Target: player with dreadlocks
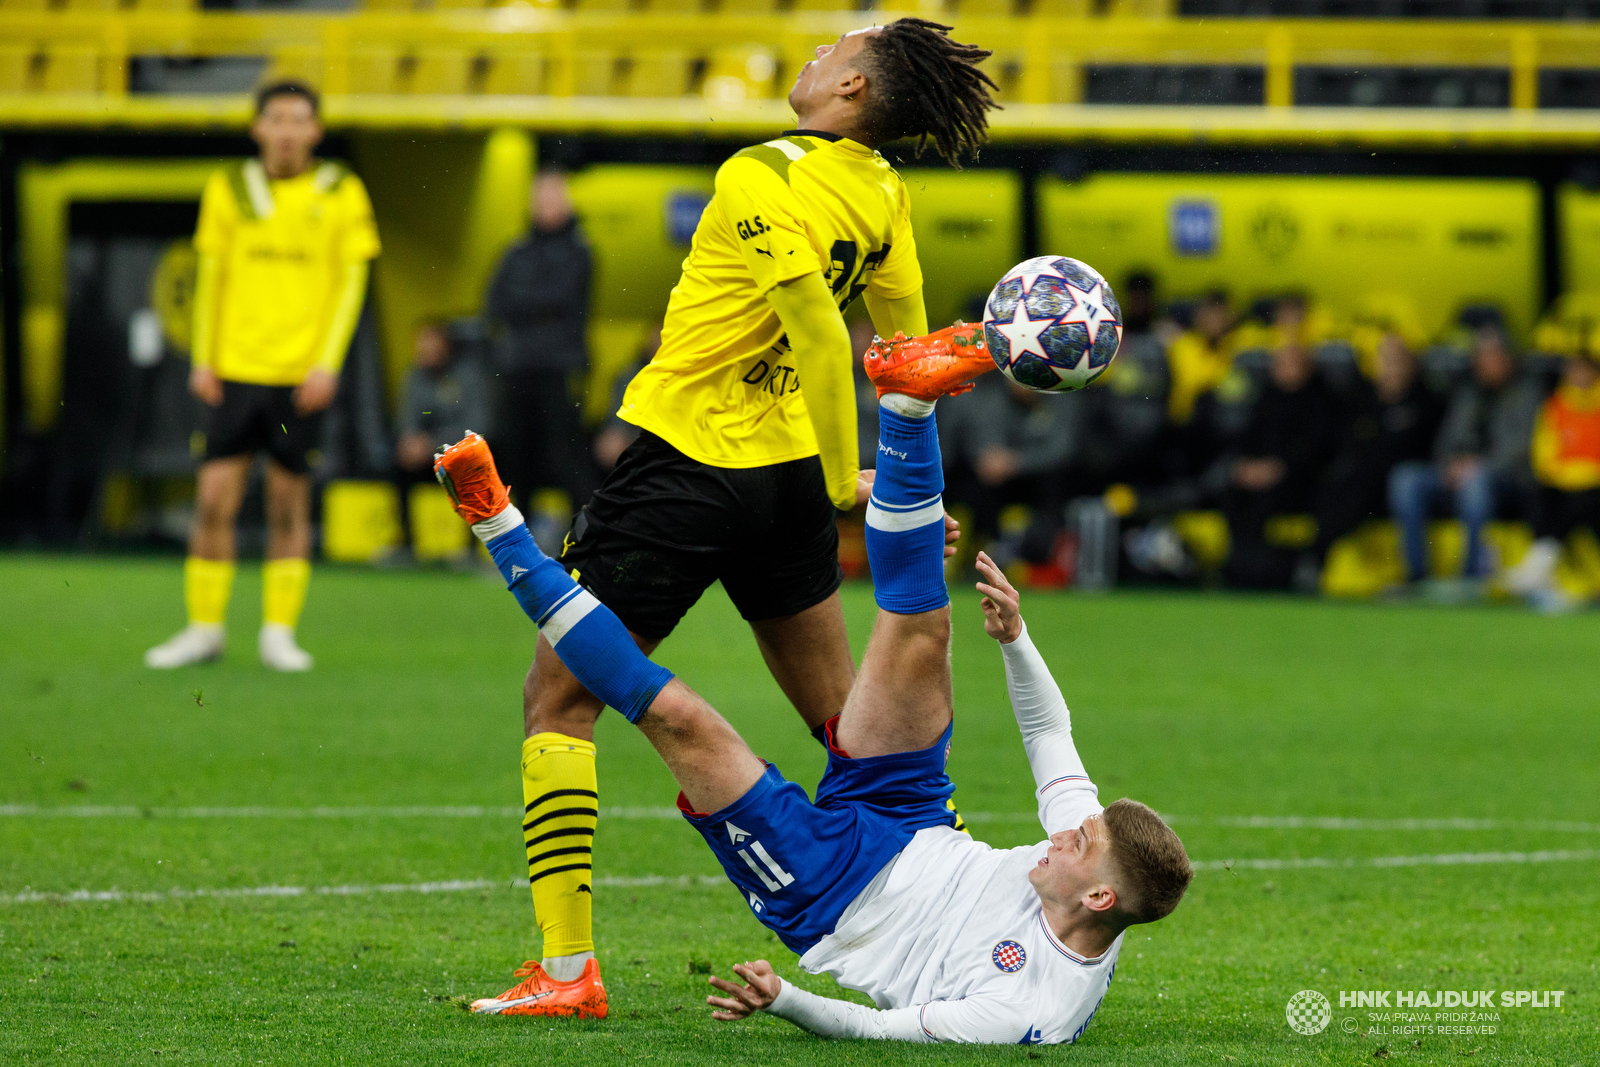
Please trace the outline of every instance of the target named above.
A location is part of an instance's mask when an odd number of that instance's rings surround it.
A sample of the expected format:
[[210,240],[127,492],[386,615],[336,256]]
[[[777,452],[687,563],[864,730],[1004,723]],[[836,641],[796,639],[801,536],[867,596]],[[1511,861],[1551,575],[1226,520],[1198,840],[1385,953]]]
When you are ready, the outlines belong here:
[[[992,366],[978,328],[958,326],[929,337],[906,186],[876,147],[910,137],[956,167],[985,141],[992,80],[977,66],[991,53],[949,39],[949,26],[908,18],[844,35],[803,66],[789,97],[799,128],[738,152],[721,166],[666,313],[659,350],[628,387],[619,415],[643,431],[575,521],[559,562],[574,579],[613,611],[648,656],[710,585],[718,580],[751,628],[772,676],[820,742],[824,724],[841,713],[855,675],[840,604],[835,513],[864,505],[872,491],[872,472],[859,472],[851,344],[842,312],[861,295],[879,335],[918,338],[881,354],[879,385],[929,399],[961,390]],[[599,811],[593,727],[604,705],[562,662],[551,646],[561,633],[559,612],[546,624],[524,687],[525,737],[521,751],[526,857],[544,953],[515,972],[522,982],[471,1007],[484,1014],[605,1016],[608,1007],[595,956],[591,920],[592,842]],[[943,515],[936,498],[921,509]]]

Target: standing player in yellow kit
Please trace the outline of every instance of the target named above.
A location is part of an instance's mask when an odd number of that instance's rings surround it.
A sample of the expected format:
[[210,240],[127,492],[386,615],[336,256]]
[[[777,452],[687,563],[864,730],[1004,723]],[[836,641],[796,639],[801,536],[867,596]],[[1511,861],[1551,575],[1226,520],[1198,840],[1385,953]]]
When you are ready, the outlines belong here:
[[[560,563],[623,622],[647,655],[666,637],[709,585],[718,580],[750,626],[772,675],[813,733],[841,710],[855,675],[840,604],[835,511],[864,503],[872,483],[858,471],[852,350],[842,311],[863,293],[876,330],[885,337],[928,332],[906,186],[875,147],[905,137],[933,140],[939,155],[954,166],[984,141],[992,82],[977,66],[989,52],[950,40],[946,26],[909,18],[845,35],[804,66],[788,99],[801,128],[737,153],[721,167],[665,318],[660,349],[629,385],[619,415],[643,431],[575,522]],[[603,1017],[608,1009],[591,940],[591,848],[598,810],[593,727],[604,705],[576,680],[542,636],[525,686],[524,835],[533,899],[544,939],[543,958],[518,969],[519,985],[472,1005],[480,1013]],[[932,398],[953,391],[993,366],[976,327],[960,327],[904,347],[895,389]]]
[[380,251],[369,200],[361,181],[339,164],[315,160],[311,154],[323,135],[316,93],[304,85],[285,81],[260,90],[251,131],[261,156],[216,171],[203,192],[195,243],[198,254],[190,389],[206,406],[205,455],[197,477],[196,511],[185,569],[186,629],[145,654],[148,667],[171,668],[218,658],[224,650],[226,611],[235,571],[235,522],[256,453],[267,452],[265,495],[268,535],[263,573],[263,623],[257,644],[263,664],[280,670],[307,671],[313,658],[296,643],[295,632],[310,575],[310,451],[317,446],[322,413],[335,397],[339,373],[364,301],[370,260]]

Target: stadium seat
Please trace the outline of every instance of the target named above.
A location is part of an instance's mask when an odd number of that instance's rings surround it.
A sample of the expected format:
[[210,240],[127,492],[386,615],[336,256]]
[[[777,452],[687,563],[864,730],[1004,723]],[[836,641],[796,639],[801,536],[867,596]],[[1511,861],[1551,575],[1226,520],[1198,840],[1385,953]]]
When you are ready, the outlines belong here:
[[93,93],[101,89],[100,54],[95,47],[75,45],[56,45],[47,53],[41,82],[39,88],[48,93]]
[[971,17],[1002,17],[1017,14],[1018,0],[953,0],[953,15]]
[[436,50],[430,49],[414,53],[402,67],[403,92],[428,95],[459,94],[466,93],[474,56],[464,50],[456,49]]
[[19,93],[30,89],[32,66],[37,49],[30,45],[0,44],[0,93]]
[[773,96],[777,69],[776,57],[770,49],[759,45],[743,45],[720,48],[711,55],[708,65],[703,90],[707,99],[726,104],[736,104],[748,99],[767,99]]
[[615,95],[627,64],[625,57],[612,50],[583,50],[573,53],[572,90],[576,96],[606,96]]
[[469,52],[459,49],[405,51],[392,47],[365,47],[352,49],[350,63],[350,92],[355,93],[378,94],[461,94],[467,92],[473,57]]
[[324,66],[320,48],[314,45],[286,45],[275,50],[262,81],[299,80],[317,84],[323,80]]
[[357,94],[392,94],[400,92],[400,66],[403,53],[395,46],[362,46],[351,49],[349,61],[349,92]]
[[48,48],[42,45],[5,43],[0,45],[0,92],[31,92],[74,93],[97,92],[101,84],[99,51],[93,47],[76,45],[58,45]]
[[625,72],[622,81],[622,94],[633,97],[669,97],[682,96],[688,92],[692,64],[687,53],[680,50],[639,51],[630,57],[624,68]]
[[483,54],[474,68],[482,74],[474,82],[475,91],[493,95],[538,95],[547,91],[547,57],[540,52],[527,47]]
[[1032,15],[1056,18],[1082,18],[1092,13],[1094,6],[1090,0],[1033,0],[1027,11]]

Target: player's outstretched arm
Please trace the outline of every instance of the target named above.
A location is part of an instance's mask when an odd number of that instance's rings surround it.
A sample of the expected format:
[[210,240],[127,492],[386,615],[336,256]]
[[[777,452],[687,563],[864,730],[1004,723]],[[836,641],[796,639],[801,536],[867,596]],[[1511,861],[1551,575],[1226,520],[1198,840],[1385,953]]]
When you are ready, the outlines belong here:
[[976,586],[984,596],[982,603],[986,631],[1000,642],[1005,664],[1008,691],[1036,783],[1041,823],[1049,834],[1076,826],[1082,821],[1085,806],[1093,805],[1098,792],[1084,768],[1073,742],[1069,709],[1059,687],[1028,634],[1020,613],[1020,595],[988,556],[980,552],[976,565],[985,579]]
[[837,999],[816,996],[780,979],[766,959],[734,965],[734,973],[745,981],[744,985],[712,976],[709,983],[727,995],[706,997],[713,1009],[713,1019],[733,1022],[763,1010],[820,1036],[833,1038],[899,1040],[926,1043],[936,1041],[1014,1045],[1032,1026],[1017,1016],[1012,1006],[995,997],[972,997],[897,1009],[881,1010]]

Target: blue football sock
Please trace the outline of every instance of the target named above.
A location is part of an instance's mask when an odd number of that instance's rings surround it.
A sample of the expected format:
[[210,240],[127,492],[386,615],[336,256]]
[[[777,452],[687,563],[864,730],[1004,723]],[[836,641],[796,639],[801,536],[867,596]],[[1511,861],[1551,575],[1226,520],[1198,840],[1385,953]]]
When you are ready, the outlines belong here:
[[554,648],[564,664],[585,688],[635,723],[674,674],[646,657],[618,618],[539,549],[527,528],[519,521],[485,543],[513,595]]
[[882,609],[899,614],[913,614],[937,609],[950,602],[944,579],[945,527],[942,501],[943,479],[936,421],[933,417],[911,418],[880,406],[876,479],[867,511],[866,543],[877,603]]

